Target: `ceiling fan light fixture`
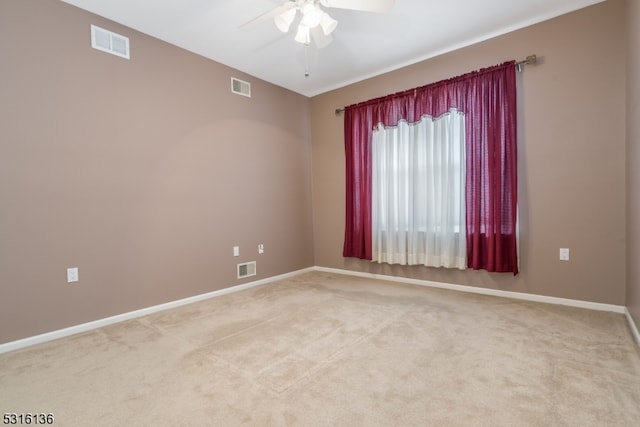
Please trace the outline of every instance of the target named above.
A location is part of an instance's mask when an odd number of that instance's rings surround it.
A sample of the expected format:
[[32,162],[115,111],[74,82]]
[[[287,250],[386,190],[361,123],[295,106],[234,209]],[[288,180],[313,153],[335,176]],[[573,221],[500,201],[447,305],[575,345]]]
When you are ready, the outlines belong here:
[[309,28],[313,28],[320,24],[322,16],[322,12],[317,5],[311,2],[312,3],[307,3],[302,6],[301,11],[303,16],[302,19],[302,24]]
[[320,25],[322,28],[324,34],[327,35],[331,34],[335,29],[337,27],[338,21],[334,19],[328,14],[326,12],[322,12],[321,15]]
[[310,28],[302,24],[301,23],[298,27],[297,33],[294,39],[297,42],[307,45],[309,45],[311,41],[310,32]]
[[284,33],[288,32],[291,25],[295,18],[296,13],[296,9],[294,8],[288,10],[281,14],[274,17],[275,24],[280,31]]

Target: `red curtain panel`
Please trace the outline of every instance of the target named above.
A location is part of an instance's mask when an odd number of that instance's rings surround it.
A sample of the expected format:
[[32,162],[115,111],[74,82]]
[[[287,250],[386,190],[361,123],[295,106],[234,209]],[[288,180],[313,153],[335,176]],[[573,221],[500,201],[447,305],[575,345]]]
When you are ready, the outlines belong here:
[[394,126],[402,119],[414,124],[424,115],[438,117],[453,107],[465,113],[466,129],[466,205],[467,267],[473,269],[482,269],[493,272],[518,272],[517,239],[517,126],[515,60],[424,86],[345,107],[344,128],[346,164],[346,205],[343,256],[372,260],[371,185],[371,143],[373,130],[376,125]]

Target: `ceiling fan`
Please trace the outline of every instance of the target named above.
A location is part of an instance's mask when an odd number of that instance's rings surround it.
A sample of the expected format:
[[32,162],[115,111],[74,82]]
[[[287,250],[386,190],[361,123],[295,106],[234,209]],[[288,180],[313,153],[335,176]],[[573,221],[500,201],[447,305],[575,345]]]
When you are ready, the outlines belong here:
[[372,12],[388,12],[392,7],[395,0],[288,0],[279,6],[240,26],[241,29],[251,28],[268,20],[273,19],[276,26],[281,32],[288,33],[295,19],[299,19],[294,40],[305,45],[310,45],[312,40],[318,49],[327,46],[332,40],[331,34],[339,23],[322,8],[330,8]]

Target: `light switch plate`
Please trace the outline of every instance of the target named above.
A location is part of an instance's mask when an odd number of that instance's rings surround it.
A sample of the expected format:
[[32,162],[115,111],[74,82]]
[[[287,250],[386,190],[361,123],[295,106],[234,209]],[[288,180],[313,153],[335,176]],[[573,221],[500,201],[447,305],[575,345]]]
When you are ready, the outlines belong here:
[[560,248],[559,253],[559,259],[563,261],[569,261],[570,257],[570,255],[569,248]]

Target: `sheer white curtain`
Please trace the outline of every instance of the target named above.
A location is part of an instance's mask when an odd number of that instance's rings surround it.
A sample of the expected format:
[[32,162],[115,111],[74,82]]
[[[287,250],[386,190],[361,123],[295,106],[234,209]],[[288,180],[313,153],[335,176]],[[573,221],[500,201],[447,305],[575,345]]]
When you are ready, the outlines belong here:
[[448,113],[436,118],[426,116],[416,123],[401,122],[395,127],[384,128],[381,124],[373,133],[372,148],[372,233],[372,260],[384,263],[441,267],[466,268],[465,197],[465,121],[463,113],[452,108]]

